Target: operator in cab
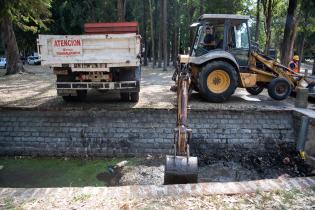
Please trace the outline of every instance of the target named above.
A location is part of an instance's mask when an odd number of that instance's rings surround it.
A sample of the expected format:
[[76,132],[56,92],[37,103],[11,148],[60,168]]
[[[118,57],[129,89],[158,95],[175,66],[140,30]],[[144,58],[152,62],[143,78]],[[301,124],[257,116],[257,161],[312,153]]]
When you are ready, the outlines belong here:
[[201,44],[205,50],[206,49],[208,51],[215,49],[216,47],[215,39],[214,34],[214,30],[213,26],[207,26],[205,32],[205,36],[203,42]]

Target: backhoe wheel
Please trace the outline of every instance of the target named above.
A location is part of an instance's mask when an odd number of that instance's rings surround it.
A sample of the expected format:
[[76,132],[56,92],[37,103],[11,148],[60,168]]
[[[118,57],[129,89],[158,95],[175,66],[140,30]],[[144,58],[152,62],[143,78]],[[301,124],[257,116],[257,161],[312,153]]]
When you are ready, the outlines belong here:
[[238,82],[237,77],[237,73],[234,67],[230,64],[226,62],[222,61],[216,61],[209,63],[203,67],[201,73],[199,83],[200,81],[200,92],[203,97],[207,100],[211,102],[222,102],[228,99],[235,91]]
[[275,78],[269,83],[268,88],[268,93],[270,97],[276,100],[283,100],[287,98],[290,94],[292,90],[292,88],[290,84],[287,80],[288,79],[282,78]]
[[256,85],[257,86],[251,87],[246,88],[246,91],[252,95],[259,95],[264,89],[264,87]]

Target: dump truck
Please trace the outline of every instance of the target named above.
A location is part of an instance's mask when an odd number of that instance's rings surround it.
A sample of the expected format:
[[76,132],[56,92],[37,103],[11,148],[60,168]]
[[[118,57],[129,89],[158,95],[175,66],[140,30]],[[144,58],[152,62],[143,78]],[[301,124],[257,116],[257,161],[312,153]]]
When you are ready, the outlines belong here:
[[[298,87],[307,88],[312,92],[315,85],[313,81],[302,75],[297,74],[261,52],[258,48],[251,44],[248,23],[249,17],[240,15],[218,14],[204,14],[199,18],[198,22],[190,25],[196,29],[196,35],[189,55],[179,55],[177,67],[172,79],[176,82],[177,98],[177,120],[176,127],[174,131],[173,154],[166,157],[164,180],[164,184],[180,184],[197,182],[198,178],[198,158],[190,155],[190,144],[192,144],[192,130],[189,126],[188,117],[188,104],[189,94],[194,90],[198,92],[206,100],[212,102],[224,102],[234,93],[237,87],[244,88],[252,95],[258,95],[266,88],[270,97],[276,100],[281,100],[285,99],[290,95],[292,91]],[[209,40],[209,44],[205,43]]]
[[81,35],[39,35],[37,42],[38,49],[41,59],[41,65],[51,67],[56,77],[56,87],[58,96],[62,96],[65,101],[71,101],[84,100],[89,90],[96,89],[103,93],[119,93],[123,101],[137,102],[139,98],[141,75],[141,55],[140,44],[141,38],[138,32],[138,22],[123,22],[121,23],[88,23],[84,25],[85,34]]

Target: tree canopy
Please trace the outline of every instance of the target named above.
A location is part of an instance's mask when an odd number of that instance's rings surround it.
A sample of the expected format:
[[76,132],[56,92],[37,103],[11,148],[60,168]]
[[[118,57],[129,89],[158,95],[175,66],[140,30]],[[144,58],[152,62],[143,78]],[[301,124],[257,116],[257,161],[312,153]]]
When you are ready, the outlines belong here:
[[[251,28],[253,41],[257,30],[257,40],[261,49],[275,48],[280,54],[287,20],[289,0],[167,0],[83,0],[79,1],[75,0],[0,0],[0,22],[5,17],[9,17],[12,22],[20,52],[27,55],[35,51],[37,34],[41,33],[52,34],[82,34],[84,22],[115,22],[120,20],[129,21],[138,21],[140,24],[140,31],[143,38],[146,59],[152,60],[155,65],[156,60],[162,61],[164,54],[167,54],[167,61],[176,59],[176,53],[187,53],[193,38],[194,33],[189,27],[190,24],[197,20],[202,13],[214,13],[250,15],[252,18]],[[294,23],[289,30],[295,30],[294,36],[294,40],[290,41],[291,49],[291,53],[302,53],[307,57],[311,56],[314,49],[315,19],[314,0],[293,0],[297,5],[294,12]],[[164,15],[163,10],[166,10],[167,19],[163,19]],[[163,28],[164,24],[166,27],[165,33],[162,37]],[[259,24],[257,25],[256,19],[259,15]],[[304,51],[299,50],[302,43]],[[163,51],[166,47],[168,51]]]

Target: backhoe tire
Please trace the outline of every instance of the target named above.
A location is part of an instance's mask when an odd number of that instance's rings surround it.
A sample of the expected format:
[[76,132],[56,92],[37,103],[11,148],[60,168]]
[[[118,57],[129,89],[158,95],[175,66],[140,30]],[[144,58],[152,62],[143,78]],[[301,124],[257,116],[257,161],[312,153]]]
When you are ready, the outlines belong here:
[[222,61],[214,61],[207,64],[203,67],[199,77],[199,81],[200,91],[201,95],[208,101],[213,102],[218,102],[216,103],[222,102],[228,99],[235,91],[237,87],[238,83],[238,79],[236,69],[230,64],[226,62]]
[[246,88],[246,91],[252,95],[259,95],[264,89],[265,88],[261,86],[257,86],[257,85],[253,87],[250,87]]
[[287,98],[291,94],[292,88],[290,84],[287,79],[283,78],[275,78],[269,83],[268,88],[268,93],[270,97],[276,100],[283,100]]

